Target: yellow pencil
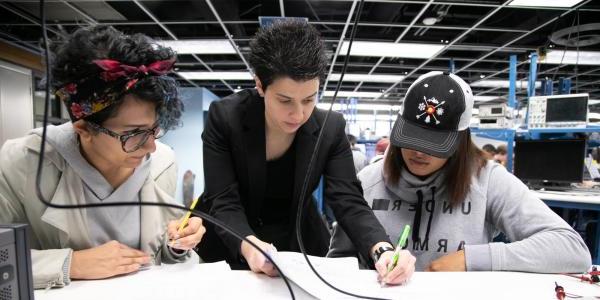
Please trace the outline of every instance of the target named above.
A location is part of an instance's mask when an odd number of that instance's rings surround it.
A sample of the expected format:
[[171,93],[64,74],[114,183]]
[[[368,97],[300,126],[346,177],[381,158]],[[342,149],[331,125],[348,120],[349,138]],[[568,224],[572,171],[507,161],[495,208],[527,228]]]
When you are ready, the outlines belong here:
[[[191,211],[188,211],[180,224],[178,228],[178,234],[180,235],[187,224],[191,215]],[[190,207],[190,210],[194,210],[195,207],[200,197],[199,197],[195,199],[194,199]],[[175,240],[173,240],[172,242],[172,246],[174,244]]]

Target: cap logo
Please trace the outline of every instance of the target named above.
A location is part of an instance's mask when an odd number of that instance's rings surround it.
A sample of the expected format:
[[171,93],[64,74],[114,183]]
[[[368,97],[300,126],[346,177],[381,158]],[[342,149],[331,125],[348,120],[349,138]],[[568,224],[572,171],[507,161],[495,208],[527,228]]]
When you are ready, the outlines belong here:
[[445,101],[439,101],[434,97],[428,99],[423,95],[423,102],[418,105],[418,109],[423,113],[416,115],[417,120],[418,119],[425,115],[424,122],[428,124],[431,122],[432,117],[435,121],[435,125],[440,124],[440,122],[436,117],[436,115],[441,117],[444,113],[444,107]]

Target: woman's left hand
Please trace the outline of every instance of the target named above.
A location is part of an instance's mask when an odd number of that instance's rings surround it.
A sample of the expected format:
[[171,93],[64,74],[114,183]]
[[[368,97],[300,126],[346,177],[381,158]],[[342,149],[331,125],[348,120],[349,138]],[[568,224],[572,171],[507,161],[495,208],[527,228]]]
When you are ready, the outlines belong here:
[[202,219],[197,217],[193,217],[189,219],[187,226],[183,228],[181,232],[178,231],[179,224],[181,223],[181,220],[174,220],[169,222],[168,226],[169,246],[176,249],[183,250],[189,250],[194,248],[201,240],[206,231],[205,227],[202,224]]
[[462,250],[443,256],[431,262],[424,271],[434,271],[432,272],[439,271],[450,272],[454,271],[455,272],[466,271],[466,263],[465,259],[464,250]]

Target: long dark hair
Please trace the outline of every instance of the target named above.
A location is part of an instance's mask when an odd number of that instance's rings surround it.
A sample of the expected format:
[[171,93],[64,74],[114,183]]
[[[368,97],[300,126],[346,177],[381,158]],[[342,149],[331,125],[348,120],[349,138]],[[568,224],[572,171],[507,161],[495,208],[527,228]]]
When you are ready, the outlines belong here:
[[[454,206],[462,203],[469,191],[473,174],[479,175],[481,170],[487,162],[482,152],[472,141],[469,129],[459,132],[459,144],[457,149],[442,168],[445,173],[443,184],[448,188],[450,203]],[[401,168],[405,166],[400,147],[390,145],[385,158],[384,169],[385,176],[392,182],[398,182],[400,177]]]

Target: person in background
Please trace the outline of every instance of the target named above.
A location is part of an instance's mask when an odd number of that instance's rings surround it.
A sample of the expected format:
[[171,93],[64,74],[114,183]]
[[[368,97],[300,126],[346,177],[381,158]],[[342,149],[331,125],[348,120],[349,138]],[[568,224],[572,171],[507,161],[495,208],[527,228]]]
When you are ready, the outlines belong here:
[[385,137],[384,137],[380,139],[379,139],[375,147],[375,154],[371,159],[369,163],[370,164],[372,164],[384,158],[384,154],[389,145],[389,138]]
[[347,134],[347,137],[350,144],[350,147],[352,151],[353,160],[356,173],[357,173],[368,164],[367,158],[365,154],[361,151],[361,149],[356,146],[357,140],[355,136],[351,134]]
[[[174,203],[177,173],[173,150],[157,141],[166,131],[178,125],[183,107],[178,95],[176,80],[166,75],[171,69],[176,57],[171,49],[160,46],[144,35],[126,35],[106,25],[79,29],[65,39],[53,43],[52,78],[51,84],[57,96],[65,105],[72,121],[59,126],[48,126],[41,186],[41,192],[49,202],[61,205],[79,205],[95,203],[140,202]],[[183,262],[197,256],[191,249],[199,243],[205,231],[200,218],[191,218],[186,228],[178,234],[177,229],[183,212],[156,206],[124,206],[87,209],[57,209],[48,207],[39,200],[35,192],[38,157],[40,151],[42,127],[21,138],[6,141],[0,152],[0,223],[26,223],[30,225],[34,288],[62,287],[77,279],[99,279],[136,272],[142,265]]]
[[490,144],[486,144],[481,147],[481,150],[483,150],[483,156],[488,160],[494,160],[494,156],[496,155],[496,147],[493,146],[495,145]]
[[504,145],[499,145],[496,149],[496,153],[494,156],[494,161],[502,165],[502,166],[506,166],[507,158],[507,149],[506,145],[502,144]]
[[[211,103],[203,135],[205,190],[199,209],[209,213],[255,243],[263,250],[300,251],[296,235],[295,218],[299,208],[301,190],[304,184],[309,162],[314,151],[319,133],[322,129],[323,138],[311,174],[308,178],[302,224],[300,231],[307,254],[321,256],[327,253],[330,236],[329,231],[310,194],[324,177],[324,199],[331,208],[338,223],[344,228],[361,253],[368,256],[385,283],[400,284],[412,276],[415,259],[406,251],[402,251],[397,265],[391,272],[387,273],[394,249],[385,232],[365,202],[354,170],[349,142],[345,135],[345,121],[341,113],[331,112],[325,127],[324,120],[327,111],[315,108],[320,84],[327,74],[327,61],[325,49],[318,30],[303,20],[283,20],[260,29],[250,43],[249,62],[255,73],[256,88],[245,90]],[[273,276],[277,275],[276,270],[267,258],[249,244],[209,225],[206,238],[197,250],[203,259],[208,257],[216,261],[225,259],[232,265]]]
[[194,200],[194,183],[196,175],[190,170],[188,170],[184,173],[183,178],[182,186],[183,200],[183,205],[186,207],[190,207]]
[[[358,174],[363,186],[365,198],[392,239],[397,238],[405,224],[410,224],[412,230],[407,247],[417,257],[416,268],[420,271],[515,271],[549,273],[578,273],[587,271],[591,265],[591,256],[581,236],[530,191],[520,180],[496,163],[485,159],[483,152],[472,143],[469,127],[473,102],[471,88],[457,75],[438,72],[430,72],[418,78],[409,88],[405,97],[403,114],[398,116],[391,135],[391,145],[383,160],[367,167]],[[336,228],[329,256],[336,257],[355,253],[341,231]],[[492,242],[498,232],[503,232],[512,243]]]

